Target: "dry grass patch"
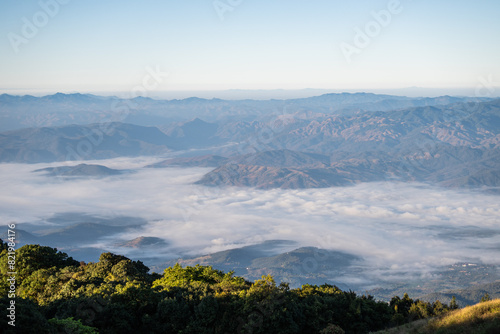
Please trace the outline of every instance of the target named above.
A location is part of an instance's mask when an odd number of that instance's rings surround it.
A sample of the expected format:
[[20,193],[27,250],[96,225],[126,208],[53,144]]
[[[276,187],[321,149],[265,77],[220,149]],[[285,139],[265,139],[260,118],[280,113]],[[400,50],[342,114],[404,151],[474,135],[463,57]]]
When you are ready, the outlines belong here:
[[483,333],[500,333],[500,299],[496,299],[491,301],[481,303],[458,310],[450,313],[441,318],[437,318],[430,321],[427,327],[429,333],[472,333],[476,334]]
[[377,332],[377,334],[469,334],[500,334],[500,298],[495,300],[484,302],[448,313],[442,316],[427,320],[426,319],[420,320],[394,328]]

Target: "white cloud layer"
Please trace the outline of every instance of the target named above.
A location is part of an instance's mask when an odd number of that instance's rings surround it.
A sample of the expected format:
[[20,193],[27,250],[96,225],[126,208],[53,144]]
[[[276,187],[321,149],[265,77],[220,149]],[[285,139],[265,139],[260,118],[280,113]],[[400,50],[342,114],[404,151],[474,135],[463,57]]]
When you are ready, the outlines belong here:
[[[164,238],[169,242],[172,253],[184,252],[195,255],[276,239],[295,240],[302,246],[310,246],[343,251],[363,257],[369,265],[381,271],[427,270],[433,267],[468,260],[481,261],[492,264],[498,264],[500,244],[500,203],[498,196],[466,191],[447,190],[426,185],[385,182],[361,184],[353,187],[295,190],[258,190],[250,188],[210,188],[191,184],[209,170],[205,168],[140,169],[135,173],[99,179],[75,179],[66,181],[47,177],[31,171],[50,165],[0,164],[0,220],[6,224],[11,222],[48,224],[45,220],[58,213],[79,212],[101,216],[129,216],[145,218],[148,222],[140,231],[124,233],[119,237],[125,241],[142,235]],[[146,159],[117,159],[96,162],[113,168],[138,168],[153,161]]]

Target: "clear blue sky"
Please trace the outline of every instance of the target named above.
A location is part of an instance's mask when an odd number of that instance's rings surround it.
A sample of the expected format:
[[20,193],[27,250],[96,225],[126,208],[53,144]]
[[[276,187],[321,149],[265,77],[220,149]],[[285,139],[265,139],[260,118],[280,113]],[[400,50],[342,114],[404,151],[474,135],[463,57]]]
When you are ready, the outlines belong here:
[[[377,23],[371,13],[388,9],[390,1],[366,0],[356,1],[316,0],[312,1],[294,0],[222,0],[218,3],[233,3],[232,10],[224,12],[222,21],[215,8],[213,0],[145,0],[141,1],[115,0],[64,0],[53,17],[39,3],[53,3],[57,0],[0,0],[0,91],[24,90],[67,91],[124,91],[140,84],[147,74],[146,67],[157,68],[170,74],[155,90],[189,90],[303,88],[354,89],[420,87],[477,87],[479,77],[492,78],[494,82],[500,82],[500,45],[498,35],[500,31],[500,0],[473,1],[459,0],[400,0],[399,12],[391,15],[390,22],[384,26]],[[368,46],[357,47],[355,43],[356,27],[364,31],[368,27],[374,27]],[[351,54],[349,63],[340,47],[348,44],[357,48],[359,52]],[[26,21],[40,25],[37,32],[26,35],[23,29]],[[25,38],[13,48],[12,36]]]

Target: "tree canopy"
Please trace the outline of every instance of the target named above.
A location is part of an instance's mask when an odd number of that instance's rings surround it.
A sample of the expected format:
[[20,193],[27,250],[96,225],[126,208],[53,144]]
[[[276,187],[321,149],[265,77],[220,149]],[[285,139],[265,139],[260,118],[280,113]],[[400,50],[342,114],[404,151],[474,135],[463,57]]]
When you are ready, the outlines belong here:
[[[43,333],[69,332],[74,333],[214,333],[364,333],[389,327],[407,321],[426,317],[448,311],[449,307],[437,301],[433,304],[411,299],[405,294],[403,298],[395,297],[388,303],[374,300],[371,296],[360,296],[351,291],[343,291],[332,285],[305,285],[297,289],[290,289],[287,283],[276,284],[272,276],[265,276],[252,283],[230,272],[226,273],[208,266],[199,265],[183,267],[179,264],[165,269],[162,275],[149,272],[149,268],[140,261],[134,261],[124,256],[104,252],[96,263],[79,262],[54,248],[36,245],[27,245],[16,250],[16,265],[18,269],[16,297],[16,330]],[[3,277],[0,286],[0,305],[4,310],[9,304],[7,280],[7,249],[2,249],[0,256],[0,272]],[[0,321],[3,327],[15,333],[4,317]]]

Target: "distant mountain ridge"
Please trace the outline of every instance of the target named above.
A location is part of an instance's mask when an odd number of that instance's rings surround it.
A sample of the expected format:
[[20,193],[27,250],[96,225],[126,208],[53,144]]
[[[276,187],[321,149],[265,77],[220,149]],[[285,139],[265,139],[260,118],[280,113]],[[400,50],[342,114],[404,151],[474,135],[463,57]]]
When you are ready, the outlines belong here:
[[58,93],[51,95],[36,97],[27,94],[23,96],[4,94],[0,94],[0,110],[2,110],[2,121],[0,125],[0,131],[16,130],[23,128],[63,126],[73,124],[83,125],[101,122],[122,122],[145,126],[154,126],[167,124],[173,122],[183,122],[198,117],[210,122],[231,118],[252,118],[270,114],[286,107],[290,113],[309,110],[314,110],[319,113],[351,113],[355,111],[385,111],[413,107],[450,104],[451,103],[472,101],[481,102],[489,100],[485,98],[455,97],[446,96],[434,98],[412,98],[401,96],[384,95],[368,93],[333,93],[307,98],[280,100],[233,100],[188,98],[180,100],[158,100],[142,97],[137,97],[128,99],[111,96],[101,96],[77,93],[71,94]]
[[[197,110],[203,115],[210,115],[216,122],[201,118],[200,114],[186,121],[172,122],[159,128],[116,122],[25,129],[0,133],[0,162],[44,162],[114,158],[122,156],[159,155],[174,151],[182,151],[183,156],[161,162],[149,167],[185,166],[212,167],[216,168],[199,180],[197,184],[210,185],[252,186],[264,189],[283,188],[287,189],[351,185],[356,183],[393,179],[436,183],[450,187],[500,187],[500,99],[474,102],[467,98],[444,97],[415,99],[373,94],[359,93],[355,94],[328,94],[317,97],[285,101],[290,108],[281,113],[265,113],[283,107],[283,101],[234,101],[194,99],[165,101],[137,98],[140,103],[161,105],[166,103],[177,111],[193,108],[188,114]],[[67,101],[84,100],[101,101],[114,98],[99,98],[83,95],[69,96],[62,94],[44,98],[48,100]],[[414,105],[403,109],[395,101],[402,101]],[[379,108],[373,106],[383,102],[387,106]],[[162,117],[170,117],[167,107]],[[371,107],[357,108],[367,102]],[[14,98],[2,96],[5,101]],[[147,117],[154,115],[145,111]]]
[[142,236],[134,239],[125,241],[117,242],[116,242],[112,245],[116,247],[129,248],[133,248],[138,249],[146,247],[155,247],[159,248],[167,246],[169,244],[164,240],[159,238],[153,237],[146,237]]
[[[333,277],[361,259],[354,255],[336,251],[320,249],[315,247],[298,247],[294,242],[286,240],[269,240],[259,244],[241,247],[193,258],[177,259],[167,262],[165,267],[179,263],[184,266],[193,266],[197,264],[208,265],[220,270],[233,270],[236,274],[252,280],[258,279],[263,275],[272,274],[277,280],[290,282],[293,287],[300,286],[299,281],[307,276],[309,284],[323,284],[328,277]],[[304,266],[310,262],[311,267]],[[336,284],[343,285],[337,282],[333,282]]]
[[500,187],[500,99],[488,102],[469,105],[460,103],[442,107],[423,107],[385,112],[365,113],[355,115],[327,117],[293,125],[276,134],[264,151],[233,157],[230,162],[205,175],[197,184],[213,185],[252,186],[260,188],[301,188],[338,186],[370,181],[380,181],[394,178],[404,181],[416,181],[437,183],[450,187]]
[[[391,180],[407,181],[430,182],[448,187],[458,187],[475,188],[483,186],[490,187],[500,187],[500,148],[484,151],[478,149],[456,148],[442,145],[433,156],[405,156],[399,157],[386,155],[378,159],[367,158],[363,159],[353,158],[334,159],[328,164],[325,156],[317,155],[319,160],[291,160],[295,165],[289,165],[283,161],[283,155],[300,157],[304,153],[281,150],[262,152],[252,155],[245,155],[242,159],[235,158],[230,162],[218,167],[194,183],[211,186],[248,186],[262,189],[283,188],[281,189],[320,188],[351,185],[363,182],[373,182]],[[247,164],[237,163],[244,160]],[[262,161],[264,155],[268,158]]]
[[229,159],[221,156],[213,155],[202,155],[204,156],[187,157],[183,157],[167,159],[153,164],[145,166],[148,168],[153,168],[176,167],[218,167],[227,163]]
[[66,166],[52,167],[34,170],[33,172],[45,173],[48,176],[73,177],[103,177],[108,176],[119,175],[124,172],[119,170],[109,168],[101,165],[89,164],[80,164],[75,166]]
[[32,128],[0,133],[0,162],[15,162],[32,163],[62,161],[100,159],[127,156],[162,154],[173,150],[171,139],[157,128],[153,127],[146,127],[121,123],[101,123],[86,126],[74,125],[59,127]]

